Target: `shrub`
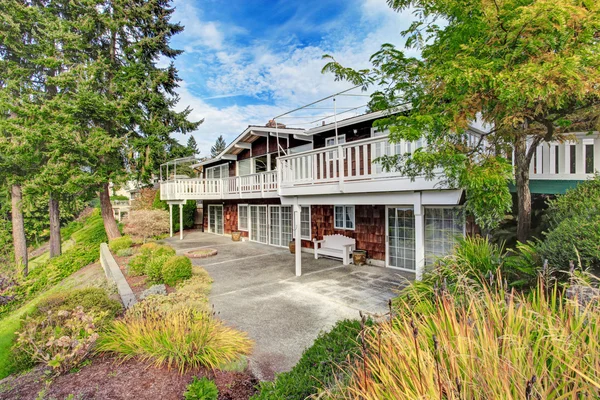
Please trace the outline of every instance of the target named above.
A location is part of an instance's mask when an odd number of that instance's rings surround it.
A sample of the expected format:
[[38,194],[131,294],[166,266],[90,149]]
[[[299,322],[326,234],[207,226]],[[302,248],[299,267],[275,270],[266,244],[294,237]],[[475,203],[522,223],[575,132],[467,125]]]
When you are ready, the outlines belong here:
[[383,323],[365,331],[366,344],[365,362],[357,361],[351,371],[352,376],[348,384],[331,391],[331,398],[390,399],[552,399],[597,397],[600,380],[596,370],[600,360],[600,305],[596,302],[582,308],[577,301],[563,300],[555,286],[553,291],[540,283],[530,297],[508,292],[502,284],[466,292],[467,302],[456,302],[452,296],[444,295],[432,300],[425,298],[419,300],[429,304],[417,308],[432,310],[425,315],[406,303],[399,307],[392,323]]
[[194,271],[194,275],[189,279],[182,282],[177,285],[177,293],[193,293],[205,295],[208,295],[210,291],[212,280],[208,274],[203,268],[198,268]]
[[121,249],[116,252],[116,255],[120,257],[127,257],[132,256],[133,252],[133,249],[131,248],[127,248],[125,249]]
[[160,256],[152,257],[149,262],[146,266],[145,270],[145,274],[147,275],[150,282],[156,284],[163,283],[163,266],[167,261],[171,257],[166,255],[162,255]]
[[46,315],[36,318],[29,317],[25,322],[23,329],[17,332],[17,345],[20,350],[29,354],[35,360],[44,364],[53,369],[55,373],[60,374],[67,372],[76,367],[89,356],[98,338],[94,322],[95,316],[85,312],[81,306],[71,311],[64,310],[56,311],[49,311]]
[[124,233],[136,236],[142,237],[145,242],[148,238],[169,232],[169,213],[161,210],[139,210],[137,211],[132,211],[125,220]]
[[174,286],[178,283],[185,280],[189,279],[192,275],[192,264],[190,259],[184,256],[173,256],[168,258],[162,267],[162,276],[163,282],[170,286]]
[[120,250],[128,249],[132,246],[133,242],[130,236],[124,236],[119,238],[113,239],[109,241],[109,246],[110,250],[114,253],[116,253]]
[[216,384],[212,381],[204,377],[197,379],[197,377],[194,377],[191,383],[187,387],[186,391],[184,393],[184,400],[218,400],[218,390]]
[[[252,343],[246,334],[228,327],[208,313],[188,307],[171,310],[158,307],[151,301],[143,300],[128,310],[123,319],[115,320],[100,339],[98,349],[105,352],[111,352],[124,359],[138,357],[158,367],[162,366],[175,367],[182,373],[191,368],[205,367],[215,369],[220,365],[235,361],[250,352]],[[149,296],[153,297],[168,297],[166,296]]]
[[281,399],[303,399],[315,394],[321,390],[329,387],[339,380],[343,370],[349,360],[353,359],[360,353],[360,347],[357,341],[361,328],[360,322],[356,320],[345,320],[337,323],[329,332],[320,334],[312,346],[305,350],[301,358],[291,371],[279,374],[273,382],[261,382],[259,386],[259,392],[251,398],[254,400]]
[[121,302],[110,299],[108,295],[104,289],[93,287],[88,288],[79,289],[64,293],[57,293],[49,296],[40,301],[32,315],[35,316],[41,316],[50,312],[54,312],[64,310],[72,310],[79,306],[96,316],[102,315],[102,319],[96,319],[94,322],[99,329],[106,323],[115,318],[122,310],[122,306]]
[[580,259],[582,267],[600,267],[600,175],[596,175],[593,179],[580,183],[573,189],[569,190],[563,195],[559,196],[554,200],[550,201],[546,215],[549,228],[542,243],[539,247],[540,254],[545,258],[556,268],[562,270],[568,270],[570,260],[577,264]]
[[[128,273],[132,276],[144,275],[144,274],[148,275],[148,269],[153,260],[153,259],[161,257],[172,256],[176,254],[174,250],[168,246],[160,245],[151,241],[151,243],[147,243],[141,246],[138,254],[129,261],[129,266]],[[159,268],[152,271],[155,276],[160,276],[161,272]]]

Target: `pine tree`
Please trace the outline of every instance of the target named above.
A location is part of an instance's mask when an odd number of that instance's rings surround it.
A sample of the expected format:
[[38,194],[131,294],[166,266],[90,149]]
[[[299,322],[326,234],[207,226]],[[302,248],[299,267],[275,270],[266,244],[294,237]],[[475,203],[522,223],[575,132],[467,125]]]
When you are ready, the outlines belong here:
[[214,158],[218,156],[226,147],[226,143],[222,135],[220,135],[217,139],[215,143],[216,144],[211,147],[211,158]]
[[187,148],[189,151],[191,156],[194,156],[198,154],[199,153],[196,140],[195,139],[192,134],[190,136],[187,143]]

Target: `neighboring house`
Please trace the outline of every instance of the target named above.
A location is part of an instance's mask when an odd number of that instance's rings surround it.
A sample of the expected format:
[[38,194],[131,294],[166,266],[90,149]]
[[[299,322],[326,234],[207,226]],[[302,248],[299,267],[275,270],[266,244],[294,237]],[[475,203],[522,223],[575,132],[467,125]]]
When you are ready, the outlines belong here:
[[[161,198],[174,205],[188,199],[203,200],[205,232],[228,234],[239,230],[249,240],[275,246],[287,246],[292,239],[306,251],[313,248],[313,240],[322,240],[324,235],[340,234],[356,239],[356,249],[366,251],[370,263],[415,273],[419,279],[425,266],[451,250],[457,237],[464,235],[467,227],[463,211],[464,196],[462,188],[442,188],[440,179],[427,180],[423,178],[410,179],[395,171],[386,172],[380,164],[373,162],[378,156],[410,153],[423,144],[419,141],[390,144],[387,131],[373,129],[373,122],[385,115],[381,112],[374,112],[306,130],[286,128],[282,125],[250,126],[217,157],[200,163],[195,167],[202,167],[201,178],[164,180],[161,184]],[[549,181],[566,182],[566,186],[585,179],[600,168],[600,139],[578,137],[578,142],[547,145],[540,145],[531,169],[532,188]],[[301,274],[300,252],[296,252],[296,274]],[[563,190],[555,184],[553,193]],[[472,135],[481,133],[473,128]]]

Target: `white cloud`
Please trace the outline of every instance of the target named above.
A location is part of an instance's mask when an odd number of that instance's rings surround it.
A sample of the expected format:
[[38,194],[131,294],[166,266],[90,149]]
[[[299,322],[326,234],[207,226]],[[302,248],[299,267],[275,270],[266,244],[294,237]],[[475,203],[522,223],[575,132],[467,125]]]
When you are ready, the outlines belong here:
[[[229,143],[250,124],[264,124],[274,116],[350,87],[348,82],[335,82],[333,76],[321,74],[321,70],[325,63],[322,54],[331,54],[342,64],[358,68],[368,67],[369,56],[377,51],[382,43],[392,43],[400,47],[404,42],[399,33],[411,23],[410,11],[398,13],[388,7],[385,0],[361,0],[361,21],[355,21],[354,30],[340,25],[336,30],[329,25],[321,42],[312,46],[300,47],[291,33],[289,37],[281,36],[278,43],[270,43],[263,41],[249,41],[249,45],[240,48],[229,38],[233,35],[252,35],[241,28],[228,25],[226,34],[217,21],[202,21],[202,13],[188,0],[176,0],[177,11],[174,20],[180,20],[187,28],[178,40],[184,40],[189,48],[185,63],[176,63],[180,70],[195,71],[200,79],[204,80],[211,93],[202,99],[190,92],[193,82],[183,85],[179,92],[181,97],[179,108],[189,106],[194,109],[191,119],[205,121],[194,135],[203,154],[206,155],[217,137],[222,134]],[[257,103],[273,103],[277,106],[265,105],[232,106],[223,108],[212,107],[206,100],[241,95],[257,97]],[[340,97],[337,103],[340,108],[358,106],[368,102],[367,97]],[[328,115],[332,111],[324,110],[317,115]],[[294,120],[284,119],[283,123],[288,124]],[[310,120],[298,118],[298,122]],[[321,106],[332,106],[331,102]]]

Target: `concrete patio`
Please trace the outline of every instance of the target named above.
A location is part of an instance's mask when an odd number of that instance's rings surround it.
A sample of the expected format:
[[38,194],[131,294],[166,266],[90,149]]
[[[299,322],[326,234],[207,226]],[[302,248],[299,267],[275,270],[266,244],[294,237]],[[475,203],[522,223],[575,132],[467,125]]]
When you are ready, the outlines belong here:
[[388,300],[395,296],[395,291],[412,279],[411,275],[384,268],[367,266],[360,267],[343,266],[340,261],[328,259],[315,260],[311,253],[302,254],[303,276],[295,277],[294,256],[286,249],[250,242],[233,242],[229,236],[222,236],[196,231],[185,232],[183,241],[176,237],[165,240],[181,254],[192,249],[207,247],[218,249],[219,254],[205,259],[193,259],[194,265],[204,267],[214,280],[210,299],[221,318],[229,324],[248,333],[256,344],[250,360],[250,368],[260,380],[270,380],[277,373],[291,369],[298,360],[306,347],[310,346],[320,331],[329,329],[336,321],[347,318],[358,318],[360,310],[372,313],[386,313]]

